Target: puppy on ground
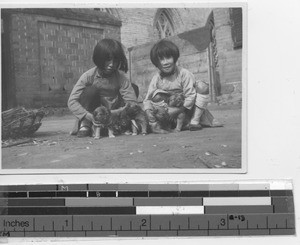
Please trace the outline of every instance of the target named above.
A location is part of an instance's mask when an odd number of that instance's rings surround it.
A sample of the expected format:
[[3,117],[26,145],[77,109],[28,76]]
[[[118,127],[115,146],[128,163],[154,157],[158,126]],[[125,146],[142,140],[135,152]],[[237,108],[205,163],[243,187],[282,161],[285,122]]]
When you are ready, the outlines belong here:
[[93,126],[94,138],[96,139],[100,139],[101,137],[101,129],[107,129],[109,137],[111,138],[115,137],[114,135],[114,131],[112,126],[112,122],[111,113],[109,109],[103,106],[100,106],[95,109],[93,113]]
[[137,105],[126,106],[124,110],[120,113],[120,120],[121,126],[123,131],[128,132],[128,130],[132,130],[132,135],[138,135],[140,132],[143,136],[147,134],[148,124],[146,114],[139,105],[135,104]]

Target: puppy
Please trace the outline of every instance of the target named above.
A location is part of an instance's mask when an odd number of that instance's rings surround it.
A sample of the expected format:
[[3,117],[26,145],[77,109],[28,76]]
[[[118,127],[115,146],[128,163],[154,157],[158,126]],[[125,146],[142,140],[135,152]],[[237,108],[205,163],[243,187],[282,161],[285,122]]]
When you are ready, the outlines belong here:
[[185,112],[180,113],[175,119],[170,118],[167,112],[167,107],[179,107],[183,106],[184,102],[184,95],[181,93],[175,93],[170,95],[165,93],[158,93],[152,98],[152,103],[153,101],[156,105],[154,107],[154,112],[156,119],[162,124],[160,125],[168,130],[169,130],[174,127],[175,127],[174,131],[176,132],[180,132],[185,122],[185,118],[186,118]]
[[100,139],[101,135],[101,129],[107,129],[109,137],[111,138],[115,137],[112,125],[112,122],[111,113],[109,109],[103,106],[100,106],[95,109],[93,113],[93,126],[94,138],[96,139]]
[[[184,102],[184,95],[181,93],[175,93],[170,96],[169,99],[168,105],[171,107],[178,107],[178,108],[183,106]],[[176,132],[180,132],[181,131],[184,124],[185,124],[186,114],[187,113],[183,112],[179,114],[176,119],[176,127],[174,131]]]
[[133,135],[137,135],[140,131],[142,135],[146,135],[147,133],[148,123],[147,119],[146,114],[139,105],[133,105],[129,106],[126,106],[124,110],[121,112],[120,116],[120,120],[122,129],[126,131],[131,128],[132,134]]

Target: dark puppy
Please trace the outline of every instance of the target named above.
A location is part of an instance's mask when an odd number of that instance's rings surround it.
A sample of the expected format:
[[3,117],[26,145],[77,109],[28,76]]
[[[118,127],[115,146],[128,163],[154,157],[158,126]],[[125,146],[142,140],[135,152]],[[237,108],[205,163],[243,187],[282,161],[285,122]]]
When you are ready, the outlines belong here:
[[121,126],[123,130],[123,131],[127,131],[129,129],[133,130],[132,131],[132,135],[136,135],[140,132],[143,136],[147,134],[148,123],[147,119],[146,114],[139,105],[132,105],[130,106],[126,106],[124,110],[121,112],[120,116]]
[[96,139],[100,139],[101,135],[101,129],[106,129],[108,130],[108,134],[110,138],[115,137],[113,131],[112,122],[111,113],[109,109],[103,106],[100,106],[95,109],[93,113],[93,124],[94,138]]

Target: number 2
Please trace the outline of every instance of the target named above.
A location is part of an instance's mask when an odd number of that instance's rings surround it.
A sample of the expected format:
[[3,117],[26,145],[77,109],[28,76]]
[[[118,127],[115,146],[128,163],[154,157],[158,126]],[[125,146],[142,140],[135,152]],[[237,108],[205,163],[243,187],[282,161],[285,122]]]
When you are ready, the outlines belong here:
[[148,226],[146,224],[147,220],[146,219],[142,219],[142,226]]

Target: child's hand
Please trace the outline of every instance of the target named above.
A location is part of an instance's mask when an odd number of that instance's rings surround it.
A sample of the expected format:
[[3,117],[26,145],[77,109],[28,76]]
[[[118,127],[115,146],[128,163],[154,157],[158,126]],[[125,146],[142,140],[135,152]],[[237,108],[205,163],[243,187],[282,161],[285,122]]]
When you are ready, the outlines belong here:
[[85,117],[86,119],[92,122],[93,120],[93,115],[89,112],[88,111]]

